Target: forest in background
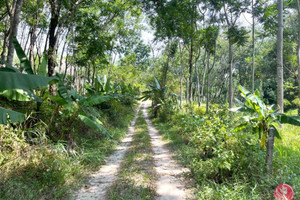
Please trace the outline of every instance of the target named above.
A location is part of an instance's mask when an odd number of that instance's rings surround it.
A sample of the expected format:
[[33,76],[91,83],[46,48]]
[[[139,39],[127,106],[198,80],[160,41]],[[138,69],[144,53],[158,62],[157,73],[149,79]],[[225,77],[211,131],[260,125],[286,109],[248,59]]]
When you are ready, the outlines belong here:
[[[170,140],[182,163],[190,168],[200,190],[196,196],[200,199],[220,199],[228,194],[247,199],[262,199],[269,198],[274,188],[282,182],[289,182],[295,190],[299,189],[299,128],[291,125],[277,125],[282,122],[299,126],[300,97],[300,0],[254,0],[250,1],[212,0],[70,0],[5,0],[0,2],[0,129],[0,168],[0,198],[11,199],[60,199],[70,195],[70,191],[82,184],[79,180],[104,162],[105,155],[110,152],[125,134],[138,100],[152,99],[152,116],[157,127]],[[278,138],[275,142],[274,159],[274,169],[276,176],[268,176],[264,168],[265,146],[271,126],[276,129]],[[145,38],[153,35],[153,39]]]

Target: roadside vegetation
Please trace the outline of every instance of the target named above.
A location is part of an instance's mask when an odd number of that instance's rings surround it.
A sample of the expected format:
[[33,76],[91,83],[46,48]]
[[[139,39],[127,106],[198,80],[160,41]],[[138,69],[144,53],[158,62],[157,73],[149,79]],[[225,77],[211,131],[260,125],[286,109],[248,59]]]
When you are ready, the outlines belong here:
[[[226,106],[215,104],[211,106],[211,109],[207,114],[204,107],[192,106],[187,106],[183,109],[174,111],[173,109],[162,109],[157,119],[153,119],[155,125],[173,150],[178,161],[185,166],[191,169],[191,177],[195,178],[196,197],[199,199],[257,199],[261,200],[273,198],[275,188],[282,183],[286,183],[292,186],[295,191],[295,199],[299,198],[299,193],[296,188],[299,188],[300,164],[299,138],[300,127],[286,124],[278,126],[279,133],[282,139],[275,139],[273,166],[272,176],[266,173],[265,156],[265,148],[261,148],[261,143],[257,133],[253,135],[252,128],[241,130],[235,128],[243,116],[238,114],[232,114]],[[288,113],[290,115],[296,114],[297,110],[293,110]]]
[[[31,127],[24,129],[18,127],[15,129],[9,125],[1,126],[1,133],[0,140],[1,148],[0,199],[67,199],[73,195],[73,191],[79,189],[89,175],[98,169],[100,165],[104,163],[105,158],[116,146],[119,140],[124,137],[126,133],[131,120],[134,116],[134,107],[130,108],[115,100],[105,104],[110,105],[109,109],[98,111],[101,115],[103,124],[113,138],[109,138],[100,134],[86,125],[79,119],[72,116],[72,120],[65,120],[62,115],[58,115],[52,123],[54,127],[50,127],[42,120],[47,120],[42,118]],[[41,108],[43,112],[43,117],[52,117],[52,103],[45,103],[45,107]]]

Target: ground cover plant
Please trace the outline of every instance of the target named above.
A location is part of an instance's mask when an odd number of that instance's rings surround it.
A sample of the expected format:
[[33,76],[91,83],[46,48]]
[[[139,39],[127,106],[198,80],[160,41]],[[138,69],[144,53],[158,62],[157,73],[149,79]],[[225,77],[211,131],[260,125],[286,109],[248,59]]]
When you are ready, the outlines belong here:
[[[273,172],[271,176],[266,173],[265,158],[265,149],[261,148],[259,136],[251,134],[252,127],[242,131],[234,128],[239,120],[241,116],[231,114],[227,107],[223,107],[218,105],[214,105],[210,112],[205,115],[205,108],[191,108],[186,111],[181,110],[175,112],[169,116],[167,121],[164,119],[162,123],[160,118],[154,119],[155,124],[162,134],[165,140],[169,141],[169,145],[176,153],[176,158],[185,166],[191,168],[191,176],[195,178],[197,191],[196,197],[199,199],[266,199],[273,198],[273,194],[276,187],[281,183],[285,183],[289,184],[294,188],[299,188],[299,175],[300,171],[299,164],[299,127],[291,125],[281,125],[277,128],[282,139],[276,139],[275,144],[273,167]],[[295,196],[296,200],[300,193],[296,192]],[[294,111],[289,113],[290,115],[297,113]]]

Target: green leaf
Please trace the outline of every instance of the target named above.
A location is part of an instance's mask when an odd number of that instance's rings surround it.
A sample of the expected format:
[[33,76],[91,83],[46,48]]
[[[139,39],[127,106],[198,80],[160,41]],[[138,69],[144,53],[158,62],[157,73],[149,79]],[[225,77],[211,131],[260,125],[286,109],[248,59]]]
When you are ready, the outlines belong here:
[[7,124],[8,122],[8,115],[9,117],[9,121],[13,123],[17,122],[21,122],[25,120],[25,115],[22,113],[0,107],[0,124]]
[[245,129],[247,127],[248,127],[249,124],[248,123],[244,123],[242,124],[241,124],[234,128],[236,129],[232,130],[235,132]]
[[69,93],[73,99],[77,102],[78,101],[86,99],[85,98],[78,94],[76,90],[72,89],[71,89]]
[[60,96],[49,96],[50,99],[54,102],[61,106],[66,107],[68,105],[70,105],[67,101]]
[[13,39],[13,41],[14,47],[16,51],[18,57],[20,61],[21,67],[24,68],[28,75],[29,74],[34,74],[34,73],[31,67],[30,63],[25,54],[17,39],[16,38],[15,36]]
[[37,74],[41,76],[47,76],[47,64],[48,58],[47,54],[44,54],[42,61],[42,62],[39,67],[38,69],[38,73]]
[[105,84],[105,91],[106,93],[110,92],[111,89],[110,80],[111,79],[107,78]]
[[98,113],[100,112],[98,112],[92,107],[88,107],[82,106],[80,107],[81,109],[87,116],[92,117],[100,118],[102,116]]
[[0,95],[5,96],[6,98],[18,101],[30,101],[35,100],[39,102],[42,102],[42,100],[29,90],[17,89],[13,89],[11,90],[6,90],[2,92],[0,92]]
[[161,90],[161,87],[157,79],[155,78],[154,78],[156,86],[156,89]]
[[108,137],[112,137],[111,136],[102,125],[100,121],[96,119],[92,119],[86,116],[82,115],[78,115],[81,121],[85,123],[88,126],[94,130],[95,130],[103,134]]
[[102,96],[98,94],[94,95],[93,95],[83,100],[79,101],[79,104],[82,105],[91,106],[101,104],[101,103],[109,101],[113,99],[113,97],[111,96]]
[[284,114],[280,114],[282,113],[278,114],[277,115],[277,120],[281,123],[292,124],[290,125],[300,126],[300,122],[297,118],[296,116],[288,116]]
[[248,90],[243,87],[244,86],[239,85],[238,87],[242,94],[246,96],[250,94],[251,94]]
[[70,95],[67,90],[67,89],[64,84],[62,80],[60,79],[59,75],[56,75],[56,78],[57,76],[59,80],[58,85],[58,89],[57,91],[59,95],[60,96],[67,102],[70,104],[72,104],[72,100]]
[[273,135],[279,139],[282,139],[279,134],[278,130],[277,129],[274,125],[272,125],[268,126],[274,128],[274,134],[276,135]]
[[57,80],[57,78],[53,77],[46,77],[34,75],[17,73],[11,72],[2,72],[4,71],[0,72],[0,92],[3,91],[13,89],[33,89],[45,86],[47,86],[49,82],[53,80]]

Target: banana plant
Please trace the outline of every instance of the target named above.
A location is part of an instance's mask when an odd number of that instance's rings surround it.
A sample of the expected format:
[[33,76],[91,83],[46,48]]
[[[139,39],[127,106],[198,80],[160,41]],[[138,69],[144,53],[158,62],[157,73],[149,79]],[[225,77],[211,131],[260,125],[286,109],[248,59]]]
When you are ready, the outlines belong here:
[[[39,102],[43,101],[33,93],[31,89],[39,89],[43,87],[48,86],[50,82],[58,80],[54,77],[46,77],[45,74],[47,59],[46,55],[44,56],[43,61],[40,66],[38,75],[34,74],[30,64],[24,52],[21,47],[16,38],[14,38],[13,41],[14,47],[17,53],[18,59],[19,57],[21,67],[25,70],[26,74],[21,72],[13,66],[9,65],[6,61],[2,60],[0,61],[6,66],[1,68],[0,69],[0,95],[5,97],[9,99],[20,101],[29,101],[34,100]],[[9,120],[11,123],[18,122],[23,122],[26,116],[22,113],[14,111],[1,107],[0,108],[0,124],[7,124]]]
[[144,101],[151,99],[152,101],[152,110],[155,118],[156,117],[160,108],[165,102],[165,98],[167,94],[168,88],[167,86],[161,87],[161,85],[157,79],[155,78],[154,77],[154,82],[149,84],[149,86],[148,84],[149,90],[143,92],[143,96],[140,98]]
[[89,127],[98,132],[101,133],[107,137],[112,137],[108,131],[104,128],[103,124],[100,119],[102,119],[101,118],[100,114],[92,107],[95,105],[112,100],[114,98],[111,96],[103,96],[99,94],[94,94],[88,97],[84,97],[80,95],[76,92],[76,90],[71,89],[73,90],[68,91],[62,80],[61,76],[57,74],[56,76],[58,80],[58,87],[57,91],[58,95],[50,97],[52,101],[56,103],[60,106],[66,109],[72,113],[74,113],[75,109],[78,108],[79,110],[78,118]]
[[258,133],[261,141],[261,147],[264,147],[265,145],[268,134],[270,128],[273,127],[275,131],[275,136],[280,139],[279,133],[275,125],[284,123],[293,125],[300,126],[300,120],[295,116],[288,116],[283,113],[279,113],[277,110],[273,110],[273,106],[267,106],[262,100],[261,94],[256,90],[252,95],[248,90],[241,86],[238,87],[241,92],[241,97],[245,100],[243,102],[236,98],[235,99],[240,106],[235,108],[230,109],[230,111],[235,112],[241,112],[249,114],[243,116],[243,123],[236,127],[235,130],[240,130],[250,126],[254,129],[254,133]]

